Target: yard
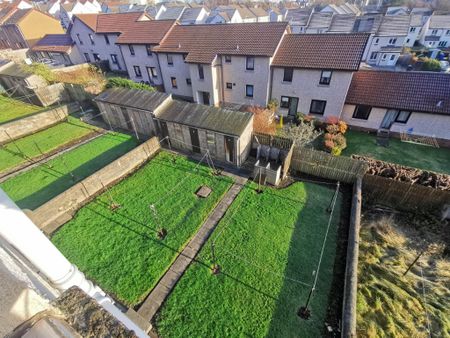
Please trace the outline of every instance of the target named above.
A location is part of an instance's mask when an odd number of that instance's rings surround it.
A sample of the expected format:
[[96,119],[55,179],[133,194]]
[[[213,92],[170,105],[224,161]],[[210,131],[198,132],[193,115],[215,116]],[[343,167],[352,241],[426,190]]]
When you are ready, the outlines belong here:
[[98,129],[85,123],[74,117],[69,116],[67,121],[58,124],[54,126],[31,135],[22,138],[9,143],[0,148],[0,173],[20,165],[28,161],[27,157],[32,159],[37,157],[74,142],[75,142]]
[[[209,168],[191,161],[184,157],[161,151],[155,158],[131,176],[113,187],[77,212],[76,216],[53,235],[52,240],[65,256],[105,290],[127,305],[134,305],[140,303],[155,285],[188,241],[196,232],[211,211],[231,185],[231,179],[221,176],[214,176]],[[199,198],[194,194],[201,185],[208,185],[213,192],[206,198]],[[162,239],[158,239],[157,232],[160,227],[167,229],[167,235]],[[119,203],[121,207],[112,211],[109,206],[113,203]],[[149,205],[154,205],[153,212]]]
[[[450,260],[448,256],[448,246],[450,242],[450,235],[447,225],[432,215],[394,212],[396,213],[382,212],[375,208],[364,212],[361,223],[359,263],[358,277],[357,316],[358,337],[450,337],[450,304],[449,300],[450,290]],[[424,254],[405,276],[404,274],[408,267],[426,247],[425,243],[435,249],[432,254]],[[447,244],[447,253],[438,250]]]
[[347,156],[355,154],[372,157],[376,159],[382,160],[425,170],[429,170],[442,173],[450,174],[450,149],[446,148],[435,148],[428,146],[402,142],[398,139],[390,138],[388,147],[383,147],[376,144],[376,135],[363,132],[353,131],[349,131],[345,134],[347,141],[347,147],[341,154]]
[[137,144],[136,140],[130,136],[117,133],[108,133],[61,155],[47,162],[14,177],[0,184],[0,186],[16,203],[21,209],[35,209],[57,195],[63,192],[79,181],[90,175],[135,147]]
[[21,101],[12,99],[4,96],[0,94],[0,124],[8,122],[12,120],[18,119],[32,114],[43,109],[42,107],[37,106],[30,104],[26,104]]
[[[296,182],[284,189],[264,188],[264,193],[255,193],[256,184],[250,183],[245,186],[197,257],[178,283],[156,317],[155,324],[160,337],[241,337],[245,336],[260,337],[322,337],[330,297],[337,246],[337,237],[343,196],[338,197],[327,240],[319,275],[317,288],[310,305],[312,315],[309,320],[300,319],[297,315],[299,307],[304,305],[314,279],[313,273],[316,269],[330,214],[326,211],[334,194],[334,185],[330,186]],[[220,274],[212,275],[211,267],[214,263],[211,248],[212,241],[215,245],[216,262],[220,267]]]

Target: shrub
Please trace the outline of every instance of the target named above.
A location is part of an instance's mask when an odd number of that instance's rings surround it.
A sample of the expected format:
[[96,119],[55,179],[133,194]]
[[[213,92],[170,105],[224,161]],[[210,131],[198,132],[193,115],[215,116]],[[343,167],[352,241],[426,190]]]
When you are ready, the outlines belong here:
[[255,132],[263,133],[267,134],[274,135],[276,131],[276,124],[273,119],[274,113],[268,109],[263,108],[258,106],[249,106],[248,111],[254,113],[254,118],[253,127]]
[[342,148],[340,149],[345,149],[347,145],[345,136],[341,133],[334,135],[334,141],[337,147]]
[[423,61],[422,70],[427,71],[438,71],[438,73],[441,69],[441,66],[439,61],[435,59],[427,58],[423,58],[422,61]]
[[343,121],[339,121],[338,124],[340,133],[343,134],[345,134],[348,128],[348,125]]
[[329,125],[332,124],[338,124],[339,120],[340,119],[336,116],[327,116],[325,120],[325,123]]
[[333,141],[331,140],[326,140],[328,141],[324,141],[326,142],[324,143],[327,150],[330,151],[335,147],[335,145]]
[[326,141],[332,141],[334,139],[335,135],[329,133],[325,133],[324,137]]
[[54,72],[52,71],[48,65],[41,63],[32,63],[29,65],[22,65],[22,69],[26,72],[34,74],[41,77],[47,81],[49,83],[50,83],[56,80],[56,76]]
[[339,126],[336,124],[329,124],[326,128],[327,131],[332,134],[336,134],[339,133]]
[[277,110],[278,106],[278,101],[276,99],[272,99],[268,102],[267,109],[273,112],[275,112]]
[[110,88],[119,87],[133,89],[146,90],[151,92],[155,92],[155,88],[149,85],[143,83],[139,83],[132,81],[132,80],[119,77],[113,77],[108,79],[106,86],[106,88]]
[[340,156],[340,155],[342,151],[342,149],[340,147],[336,146],[331,149],[331,154],[334,156]]

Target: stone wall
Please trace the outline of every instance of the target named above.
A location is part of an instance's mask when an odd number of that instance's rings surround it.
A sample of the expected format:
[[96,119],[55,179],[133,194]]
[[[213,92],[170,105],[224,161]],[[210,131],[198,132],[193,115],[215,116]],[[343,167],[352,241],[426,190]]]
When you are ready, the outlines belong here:
[[77,106],[73,105],[64,105],[50,110],[35,114],[24,118],[0,125],[0,144],[4,144],[9,142],[37,132],[41,130],[46,129],[66,119],[68,115],[77,109]]
[[59,195],[55,197],[34,211],[29,213],[30,217],[37,226],[42,229],[49,235],[63,224],[72,218],[76,211],[91,200],[96,196],[104,191],[105,187],[111,186],[126,177],[155,155],[160,150],[160,145],[157,138],[153,137],[113,162],[78,183]]

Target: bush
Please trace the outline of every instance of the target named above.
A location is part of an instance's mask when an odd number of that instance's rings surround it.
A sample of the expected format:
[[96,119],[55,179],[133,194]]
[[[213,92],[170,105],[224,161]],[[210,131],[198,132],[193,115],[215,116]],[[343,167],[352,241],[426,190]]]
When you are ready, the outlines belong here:
[[343,121],[339,121],[338,124],[340,133],[343,134],[345,134],[348,128],[348,125]]
[[133,89],[146,90],[151,92],[155,92],[155,88],[149,85],[143,83],[139,83],[132,81],[132,80],[119,77],[113,77],[108,79],[106,86],[106,88],[110,88],[119,87]]
[[272,99],[268,102],[267,109],[273,112],[275,112],[277,110],[278,106],[278,101],[276,99]]
[[341,150],[345,149],[347,145],[345,136],[341,133],[334,135],[334,141],[337,147],[341,148]]
[[347,124],[343,121],[340,121],[338,117],[334,116],[330,116],[325,119],[326,126],[325,128],[327,132],[324,137],[324,146],[326,151],[330,152],[333,156],[338,156],[341,154],[342,150],[346,148],[347,144],[346,143],[346,139],[344,135],[348,128]]
[[339,126],[336,124],[331,124],[326,127],[327,132],[331,134],[335,134],[339,133]]
[[340,156],[342,151],[342,149],[340,147],[336,146],[331,149],[331,154],[334,156]]
[[441,71],[441,66],[439,61],[435,59],[427,58],[423,58],[422,61],[423,61],[422,70],[427,71]]
[[49,83],[50,83],[56,80],[56,76],[54,72],[52,72],[52,71],[48,65],[41,63],[32,63],[29,65],[23,65],[22,68],[25,72],[31,73],[41,77],[47,81]]

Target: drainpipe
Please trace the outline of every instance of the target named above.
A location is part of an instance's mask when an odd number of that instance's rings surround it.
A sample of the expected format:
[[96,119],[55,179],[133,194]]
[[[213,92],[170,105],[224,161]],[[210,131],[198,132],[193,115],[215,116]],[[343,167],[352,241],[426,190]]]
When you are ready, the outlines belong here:
[[24,256],[38,271],[48,279],[52,286],[63,292],[73,286],[77,286],[93,298],[107,311],[130,330],[134,331],[138,337],[147,337],[149,336],[115,306],[113,302],[101,289],[86,278],[83,273],[78,270],[75,265],[71,264],[53,244],[9,197],[1,188],[0,191],[0,219],[2,220],[0,224],[0,236]]

